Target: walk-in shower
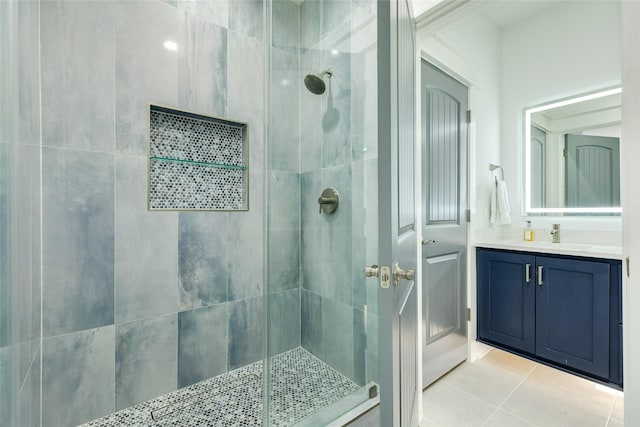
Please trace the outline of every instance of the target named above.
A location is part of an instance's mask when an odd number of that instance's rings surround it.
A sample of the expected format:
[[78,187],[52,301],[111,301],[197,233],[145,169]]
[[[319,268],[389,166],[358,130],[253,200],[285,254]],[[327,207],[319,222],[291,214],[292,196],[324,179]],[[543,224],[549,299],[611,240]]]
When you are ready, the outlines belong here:
[[[166,1],[162,0],[98,1],[62,1],[0,2],[0,110],[0,425],[10,427],[215,425],[220,426],[257,426],[324,425],[358,405],[374,402],[378,392],[377,287],[365,281],[362,268],[377,261],[376,1]],[[215,205],[203,199],[164,204],[174,185],[189,185],[188,197],[202,198],[201,181],[215,175],[223,202],[226,191],[238,192],[238,206]],[[331,214],[319,214],[318,197],[326,187],[339,192],[339,207]],[[154,131],[171,139],[171,153],[150,143]],[[217,147],[219,157],[199,158],[209,143]],[[148,191],[159,187],[153,205],[150,211]],[[200,134],[213,126],[219,134],[205,138]],[[225,152],[225,140],[240,142]],[[163,170],[180,170],[173,180]],[[152,111],[166,113],[170,118],[152,116]],[[201,147],[194,151],[187,145],[194,141]],[[331,127],[322,122],[329,111]],[[149,172],[159,173],[150,183]]]

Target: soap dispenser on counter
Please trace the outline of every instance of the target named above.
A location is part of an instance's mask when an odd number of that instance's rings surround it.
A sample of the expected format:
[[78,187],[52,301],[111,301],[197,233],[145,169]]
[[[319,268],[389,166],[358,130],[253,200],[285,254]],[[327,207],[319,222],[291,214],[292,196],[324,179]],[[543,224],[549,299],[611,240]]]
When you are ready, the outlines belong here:
[[523,240],[526,241],[530,241],[528,242],[534,241],[534,232],[532,228],[531,227],[531,221],[526,221],[526,226],[523,233]]

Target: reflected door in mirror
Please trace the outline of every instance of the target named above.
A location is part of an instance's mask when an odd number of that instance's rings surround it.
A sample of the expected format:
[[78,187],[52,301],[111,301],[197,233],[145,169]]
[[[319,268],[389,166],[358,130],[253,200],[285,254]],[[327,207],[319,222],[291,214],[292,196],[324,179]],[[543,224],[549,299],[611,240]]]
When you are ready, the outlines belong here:
[[620,206],[619,138],[587,135],[566,134],[566,206],[585,207],[613,207]]
[[531,171],[532,175],[531,182],[531,206],[539,208],[546,208],[546,183],[547,179],[546,166],[547,138],[546,132],[536,126],[531,126]]

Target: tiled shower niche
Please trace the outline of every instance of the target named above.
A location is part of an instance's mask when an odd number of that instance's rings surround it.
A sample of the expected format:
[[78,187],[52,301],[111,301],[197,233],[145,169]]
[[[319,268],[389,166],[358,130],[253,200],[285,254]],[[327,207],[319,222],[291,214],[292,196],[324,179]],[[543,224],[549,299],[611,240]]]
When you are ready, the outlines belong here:
[[148,210],[206,210],[240,211],[248,210],[249,175],[248,170],[248,124],[168,108],[150,104],[149,172],[148,199]]

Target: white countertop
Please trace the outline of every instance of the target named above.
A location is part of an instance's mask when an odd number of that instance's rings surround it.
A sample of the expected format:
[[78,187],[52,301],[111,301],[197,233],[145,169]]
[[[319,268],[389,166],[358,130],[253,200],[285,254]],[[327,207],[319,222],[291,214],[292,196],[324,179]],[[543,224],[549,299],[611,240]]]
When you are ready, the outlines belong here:
[[535,241],[531,242],[511,240],[488,240],[484,241],[478,241],[473,244],[476,247],[522,251],[531,252],[568,255],[622,260],[622,248],[619,246],[611,246],[595,245],[579,243],[554,243],[543,241]]

